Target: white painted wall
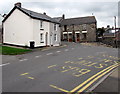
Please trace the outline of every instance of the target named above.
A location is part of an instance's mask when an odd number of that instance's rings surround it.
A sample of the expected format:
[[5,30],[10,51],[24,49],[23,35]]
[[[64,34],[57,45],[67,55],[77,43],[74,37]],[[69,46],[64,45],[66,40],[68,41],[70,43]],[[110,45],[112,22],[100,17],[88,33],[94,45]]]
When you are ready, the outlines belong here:
[[[15,9],[15,10],[8,18],[4,23],[3,25],[4,27],[4,43],[12,44],[16,45],[25,46],[29,46],[30,48],[30,41],[34,41],[35,43],[35,47],[44,46],[46,46],[46,33],[48,33],[47,41],[47,45],[49,46],[51,45],[55,46],[59,46],[61,44],[60,29],[59,24],[57,24],[57,30],[54,30],[54,23],[49,22],[45,21],[43,21],[43,27],[42,29],[44,30],[39,30],[41,29],[40,26],[40,20],[34,19],[31,18],[19,10],[17,9]],[[40,37],[40,33],[43,33],[43,40],[44,38],[43,42],[45,43],[41,43]],[[57,41],[54,40],[54,34],[57,34]]]
[[3,24],[4,30],[3,38],[4,42],[5,43],[17,45],[24,46],[30,46],[29,43],[30,40],[33,40],[33,36],[32,38],[33,32],[32,33],[33,28],[32,21],[34,19],[32,19],[28,16],[19,10],[17,9],[14,10],[14,11]]
[[4,18],[3,19],[2,15],[0,15],[0,25],[2,25],[2,21]]
[[[61,43],[61,34],[59,24],[55,24],[57,25],[57,29],[55,31],[54,28],[54,23],[51,23],[51,28],[52,34],[53,46],[59,46]],[[54,36],[56,33],[57,37],[57,41],[54,40]]]
[[[33,33],[34,31],[33,35],[33,39],[35,42],[35,47],[42,46],[46,46],[46,44],[49,46],[53,45],[54,46],[59,46],[61,44],[60,40],[61,42],[60,35],[60,29],[58,24],[57,27],[57,31],[54,31],[54,23],[49,22],[45,21],[43,21],[43,28],[42,29],[44,30],[39,30],[41,29],[40,26],[40,20],[34,19],[33,20]],[[42,32],[44,37],[43,40],[44,38],[43,42],[45,43],[41,43],[40,36],[40,35]],[[57,34],[57,41],[54,40],[54,34]],[[46,32],[48,35],[49,36],[46,36]]]
[[[50,32],[49,27],[49,22],[45,21],[43,21],[43,28],[40,28],[40,20],[34,19],[33,20],[33,39],[35,42],[35,47],[40,46],[46,46],[46,35],[45,37],[47,31],[48,34],[49,36],[49,30]],[[41,33],[43,33],[43,37],[44,36],[43,38],[43,42],[45,43],[41,43],[40,36]],[[47,40],[48,41],[48,45],[49,43],[49,41]],[[44,30],[39,30],[42,29]],[[47,38],[48,39],[50,38]]]

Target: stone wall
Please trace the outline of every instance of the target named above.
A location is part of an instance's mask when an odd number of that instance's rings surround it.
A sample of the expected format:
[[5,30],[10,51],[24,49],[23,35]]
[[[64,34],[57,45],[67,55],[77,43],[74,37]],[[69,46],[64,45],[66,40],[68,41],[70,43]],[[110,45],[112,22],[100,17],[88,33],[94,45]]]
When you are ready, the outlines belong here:
[[[73,32],[74,31],[74,32],[81,32],[79,33],[80,34],[80,41],[84,41],[83,37],[84,38],[84,35],[82,34],[82,31],[87,31],[87,34],[86,34],[86,40],[85,41],[91,41],[92,42],[92,41],[96,41],[96,24],[69,25],[69,26],[67,26],[66,30],[67,29],[66,32],[68,31],[69,33],[70,31]],[[63,33],[65,30],[64,26],[61,27],[61,31],[63,35]],[[63,36],[62,36],[63,37]],[[63,38],[62,39],[63,39]]]

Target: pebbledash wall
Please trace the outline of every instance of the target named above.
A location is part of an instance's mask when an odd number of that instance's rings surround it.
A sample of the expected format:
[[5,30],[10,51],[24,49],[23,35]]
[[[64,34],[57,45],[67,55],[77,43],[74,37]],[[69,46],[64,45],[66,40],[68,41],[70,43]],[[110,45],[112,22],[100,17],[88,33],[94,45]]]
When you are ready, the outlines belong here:
[[[60,36],[60,31],[59,24],[57,24],[57,29],[58,30],[54,31],[54,23],[49,22],[45,21],[43,21],[44,25],[43,26],[43,30],[40,30],[40,20],[30,18],[30,17],[20,11],[21,10],[15,9],[14,11],[4,23],[3,28],[4,28],[3,41],[4,39],[3,43],[11,44],[16,45],[22,46],[26,46],[30,47],[30,41],[34,41],[35,43],[35,47],[42,46],[46,46],[46,41],[47,43],[47,45],[59,46],[61,44],[60,39],[61,41]],[[40,33],[43,33],[43,41],[45,42],[41,43],[40,40]],[[54,41],[54,36],[55,32],[57,35],[57,39],[58,40]],[[48,34],[46,39],[46,33]]]

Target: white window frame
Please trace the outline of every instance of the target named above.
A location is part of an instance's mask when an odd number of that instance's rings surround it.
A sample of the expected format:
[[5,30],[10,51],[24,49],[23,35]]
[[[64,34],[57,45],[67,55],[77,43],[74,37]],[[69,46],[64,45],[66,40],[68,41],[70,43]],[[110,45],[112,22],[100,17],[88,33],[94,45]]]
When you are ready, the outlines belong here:
[[54,30],[57,31],[57,24],[54,24]]
[[40,29],[43,29],[43,21],[41,19],[39,23]]
[[85,24],[83,24],[83,28],[81,29],[86,30],[87,29],[87,25]]
[[44,42],[44,34],[42,33],[40,33],[40,42]]
[[54,41],[57,41],[57,34],[54,34]]

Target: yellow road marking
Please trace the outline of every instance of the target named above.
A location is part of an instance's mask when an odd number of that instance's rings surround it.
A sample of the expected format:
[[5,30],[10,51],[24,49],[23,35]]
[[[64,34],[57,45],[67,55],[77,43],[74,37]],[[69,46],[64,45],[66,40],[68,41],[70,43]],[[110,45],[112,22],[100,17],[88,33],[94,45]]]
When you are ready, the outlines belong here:
[[47,48],[45,49],[40,50],[42,51],[50,50]]
[[[76,68],[78,67],[74,67],[68,66],[70,68],[63,71],[60,72],[65,72]],[[65,69],[65,67],[62,68]]]
[[35,78],[31,77],[26,77],[33,80]]
[[80,60],[84,58],[78,58]]
[[29,74],[30,73],[24,73],[22,74],[21,75],[21,76]]
[[109,62],[113,60],[107,60],[104,62]]
[[118,64],[113,64],[115,65],[112,65],[101,71],[91,77],[78,86],[76,87],[72,90],[69,92],[74,92],[84,85],[91,80],[103,72],[110,68],[115,66],[116,65]]
[[113,69],[119,65],[117,65],[113,67],[108,70],[97,77],[95,78],[85,86],[81,89],[77,92],[82,92],[92,84],[96,81],[101,77],[103,76]]
[[49,86],[59,90],[65,92],[69,92],[69,91],[58,87],[53,85],[49,85]]
[[50,66],[47,67],[50,68],[57,66],[55,65],[52,65]]
[[65,63],[70,63],[72,61],[65,61]]
[[93,58],[95,56],[88,56],[89,58]]

